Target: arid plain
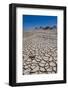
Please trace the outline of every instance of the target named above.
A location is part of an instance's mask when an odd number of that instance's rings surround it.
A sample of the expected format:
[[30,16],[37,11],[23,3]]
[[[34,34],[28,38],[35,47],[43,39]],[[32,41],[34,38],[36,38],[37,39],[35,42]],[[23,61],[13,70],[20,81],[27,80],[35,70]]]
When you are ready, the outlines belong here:
[[51,29],[44,30],[40,29],[42,30],[31,30],[28,32],[23,32],[23,75],[39,74],[53,74],[57,73],[57,30],[55,29],[49,30]]

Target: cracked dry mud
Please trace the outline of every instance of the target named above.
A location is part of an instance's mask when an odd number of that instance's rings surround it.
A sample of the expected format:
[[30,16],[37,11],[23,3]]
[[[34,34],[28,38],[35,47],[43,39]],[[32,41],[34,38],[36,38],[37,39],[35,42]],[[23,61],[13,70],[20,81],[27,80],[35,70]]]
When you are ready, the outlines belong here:
[[37,31],[24,32],[23,48],[23,75],[38,74],[44,74],[57,73],[57,30],[44,30],[46,31],[42,30],[37,30],[39,31],[35,30]]

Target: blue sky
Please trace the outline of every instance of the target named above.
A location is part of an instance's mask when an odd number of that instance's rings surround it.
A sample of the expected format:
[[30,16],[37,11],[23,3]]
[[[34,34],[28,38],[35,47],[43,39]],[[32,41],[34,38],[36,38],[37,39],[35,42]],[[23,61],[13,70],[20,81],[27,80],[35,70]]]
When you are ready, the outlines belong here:
[[23,15],[22,19],[23,17],[23,23],[24,31],[28,31],[36,27],[38,27],[43,26],[41,27],[50,26],[57,25],[57,16],[45,16],[31,15]]

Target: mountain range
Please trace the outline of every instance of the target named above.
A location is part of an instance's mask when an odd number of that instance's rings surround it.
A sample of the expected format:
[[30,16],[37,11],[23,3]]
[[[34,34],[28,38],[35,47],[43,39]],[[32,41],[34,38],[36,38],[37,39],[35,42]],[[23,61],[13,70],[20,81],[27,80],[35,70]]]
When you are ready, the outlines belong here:
[[41,27],[35,27],[35,29],[39,30],[40,29],[44,30],[51,29],[49,30],[57,29],[57,26],[53,25],[55,26],[48,26],[44,27],[40,26]]

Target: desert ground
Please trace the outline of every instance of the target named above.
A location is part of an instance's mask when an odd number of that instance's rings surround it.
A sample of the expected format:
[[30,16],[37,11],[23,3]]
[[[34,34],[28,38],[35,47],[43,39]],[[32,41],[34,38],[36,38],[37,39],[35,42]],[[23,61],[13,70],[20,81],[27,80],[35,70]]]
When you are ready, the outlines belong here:
[[23,75],[39,74],[53,74],[57,73],[57,30],[34,30],[27,32],[23,32],[23,70],[22,68],[23,72]]

